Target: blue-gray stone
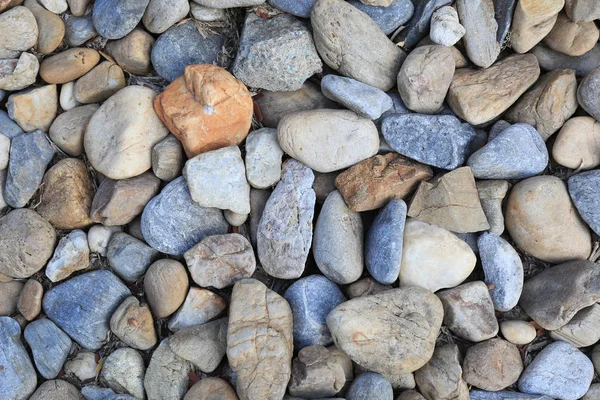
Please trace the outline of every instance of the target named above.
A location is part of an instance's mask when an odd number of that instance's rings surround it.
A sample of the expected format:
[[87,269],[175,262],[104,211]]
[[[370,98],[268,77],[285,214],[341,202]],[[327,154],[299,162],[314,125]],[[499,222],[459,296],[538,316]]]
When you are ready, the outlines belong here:
[[478,233],[473,232],[469,232],[463,233],[453,232],[457,237],[465,242],[471,249],[475,254],[479,254],[478,243],[477,243],[479,235]]
[[43,310],[47,316],[73,339],[86,349],[99,349],[107,337],[109,330],[109,322],[113,313],[124,300],[131,295],[130,291],[112,272],[105,270],[97,270],[77,276],[61,284],[56,286],[46,293],[43,299]]
[[549,161],[549,154],[544,140],[535,128],[527,124],[518,123],[506,128],[495,138],[469,157],[467,165],[471,167],[474,177],[478,179],[522,179],[537,175],[544,171]]
[[422,39],[429,34],[431,18],[435,10],[451,2],[447,0],[413,0],[416,4],[412,18],[408,26],[401,31],[397,40],[396,41],[403,44],[401,45],[407,49],[413,48]]
[[523,288],[524,277],[523,270],[523,264],[518,254],[512,246],[505,240],[496,234],[489,232],[485,232],[478,239],[478,246],[480,258],[485,275],[485,282],[494,286],[489,292],[496,310],[501,312],[505,312],[510,310],[518,304]]
[[399,275],[401,263],[403,244],[403,235],[407,209],[406,203],[402,200],[391,200],[379,213],[373,222],[366,237],[365,250],[365,260],[367,269],[373,278],[382,284],[391,284],[397,280]]
[[92,14],[93,18],[93,22],[97,32],[102,36],[108,39],[118,39],[122,38],[132,31],[138,24],[141,20],[150,0],[95,0]]
[[6,179],[4,196],[6,203],[15,208],[23,208],[35,193],[39,187],[44,175],[46,168],[54,156],[55,151],[45,133],[40,130],[31,133],[20,135],[12,139],[11,144],[8,171]]
[[164,187],[161,193],[153,198],[145,207],[141,219],[141,229],[145,240],[150,246],[159,251],[167,254],[180,256],[204,238],[208,236],[227,233],[229,226],[225,219],[221,210],[213,208],[202,207],[192,200],[187,183],[183,177],[179,177]]
[[566,342],[559,341],[550,344],[541,351],[527,367],[519,379],[518,385],[520,392],[531,394],[542,394],[554,398],[564,400],[577,400],[587,393],[594,376],[594,368],[590,359],[575,347]]
[[537,44],[530,52],[535,55],[542,70],[549,71],[559,69],[571,69],[575,70],[577,76],[585,76],[600,65],[600,45],[596,44],[593,49],[580,56],[569,56],[549,48],[543,44]]
[[487,140],[489,142],[496,138],[500,133],[512,125],[508,122],[504,120],[498,120],[498,121],[494,123],[490,129],[490,131]]
[[19,127],[17,123],[15,122],[9,117],[7,112],[3,110],[0,110],[0,132],[11,139],[23,133],[23,130]]
[[569,178],[568,183],[568,188],[570,196],[579,213],[583,219],[596,234],[600,235],[600,170],[593,170],[576,174]]
[[284,297],[290,305],[294,316],[293,325],[293,336],[295,349],[299,350],[307,346],[314,345],[321,345],[326,346],[334,342],[326,323],[326,318],[330,311],[346,300],[342,292],[335,284],[325,277],[321,275],[312,275],[301,279],[293,283],[285,292]]
[[51,320],[44,318],[32,322],[24,329],[24,337],[31,349],[36,367],[42,376],[47,379],[54,379],[59,373],[71,350],[72,342],[68,335],[55,325]]
[[141,241],[123,232],[117,232],[111,236],[107,251],[107,258],[110,266],[121,278],[128,282],[134,282],[141,278],[151,264],[159,257],[160,253]]
[[158,74],[168,81],[172,81],[182,75],[186,66],[193,64],[214,64],[225,42],[226,38],[223,34],[208,34],[204,36],[199,32],[195,24],[194,20],[189,20],[181,24],[173,26],[158,37],[152,49],[151,56],[152,65]]
[[98,35],[94,26],[92,17],[89,15],[87,16],[76,17],[72,16],[65,19],[65,40],[67,44],[73,47],[79,46]]
[[390,110],[394,105],[393,100],[386,93],[379,89],[353,79],[330,74],[323,77],[321,81],[321,92],[328,98],[341,104],[347,108],[366,118],[377,119],[386,111]]
[[498,392],[491,392],[480,390],[475,389],[470,392],[470,400],[555,400],[545,395],[534,395],[526,394],[515,392],[502,391]]
[[577,99],[581,107],[591,116],[597,120],[600,120],[600,66],[585,76],[585,78],[580,83],[577,92]]
[[21,329],[17,321],[9,317],[0,317],[0,364],[3,368],[0,369],[0,389],[1,397],[8,400],[27,399],[35,391],[37,384],[37,375],[26,349],[21,341]]
[[380,374],[372,372],[365,372],[356,377],[350,386],[346,394],[346,400],[393,400],[393,390],[389,381]]
[[498,25],[497,36],[497,42],[502,46],[510,30],[512,22],[513,15],[517,0],[493,0],[493,3],[495,15],[495,19]]
[[6,95],[6,92],[4,90],[0,90],[0,101],[3,101]]
[[470,152],[470,148],[480,135],[469,123],[462,123],[457,117],[445,115],[403,114],[405,115],[393,114],[386,116],[383,120],[381,129],[384,137],[389,145],[397,152],[405,156],[428,165],[449,170],[453,170],[464,164]]
[[289,14],[304,18],[309,18],[311,13],[312,7],[316,0],[268,0],[269,4],[274,7]]
[[393,0],[389,6],[385,7],[367,5],[358,0],[350,0],[349,3],[368,15],[370,16],[386,35],[390,35],[392,33],[398,28],[410,20],[414,12],[414,4],[409,0]]
[[109,400],[113,398],[113,397],[118,395],[111,389],[98,386],[94,385],[82,386],[81,393],[86,400]]

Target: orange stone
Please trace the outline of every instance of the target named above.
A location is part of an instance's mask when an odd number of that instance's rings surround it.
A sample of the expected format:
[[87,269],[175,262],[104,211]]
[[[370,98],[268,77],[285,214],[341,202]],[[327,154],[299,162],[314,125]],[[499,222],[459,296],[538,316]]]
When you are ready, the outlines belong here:
[[154,107],[158,116],[168,128],[182,143],[188,157],[192,157],[201,153],[241,143],[248,135],[253,113],[253,102],[250,94],[244,84],[223,68],[208,64],[189,65],[185,69],[184,74],[172,82],[154,101]]

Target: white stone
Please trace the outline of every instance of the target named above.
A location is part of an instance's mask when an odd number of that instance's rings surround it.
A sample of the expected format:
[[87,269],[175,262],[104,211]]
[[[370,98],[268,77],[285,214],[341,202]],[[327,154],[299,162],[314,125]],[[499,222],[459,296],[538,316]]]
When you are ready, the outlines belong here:
[[245,150],[246,148],[246,172],[248,181],[252,187],[259,189],[267,188],[276,184],[281,179],[281,168],[283,152],[277,139],[277,130],[270,128],[263,128],[258,130],[251,132],[246,139]]
[[68,278],[73,272],[87,268],[89,265],[89,249],[87,237],[84,231],[76,229],[61,239],[57,247],[51,260],[48,262],[45,273],[48,278],[53,282],[57,282]]
[[169,329],[174,332],[188,327],[202,324],[218,316],[226,308],[226,302],[219,296],[208,290],[192,287],[189,291],[183,304],[170,320],[168,324]]
[[400,274],[400,287],[413,286],[419,286],[434,292],[440,289],[455,287],[464,281],[474,269],[477,259],[470,247],[453,233],[435,225],[409,218],[405,223],[403,250]]
[[68,6],[67,1],[65,0],[38,0],[40,4],[44,6],[47,10],[55,14],[61,14],[67,10]]
[[516,345],[524,345],[530,343],[535,339],[536,335],[536,329],[532,325],[527,322],[518,320],[513,320],[511,321],[504,321],[500,323],[500,330],[505,339],[510,342]]
[[35,83],[39,69],[39,61],[32,53],[23,52],[19,58],[20,59],[12,59],[0,60],[0,89],[11,91],[22,90]]
[[62,109],[66,111],[70,110],[80,105],[80,103],[75,99],[74,94],[74,88],[75,82],[71,81],[66,83],[61,86],[59,102]]
[[240,226],[245,223],[249,215],[250,214],[239,214],[229,210],[224,210],[224,214],[223,212],[225,218],[229,224],[236,227]]
[[110,354],[106,359],[103,365],[102,372],[102,376],[107,383],[109,387],[118,393],[126,393],[141,399],[144,399],[144,381],[145,367],[143,359],[137,351],[131,348],[119,348]]
[[71,360],[66,362],[64,367],[65,373],[71,375],[75,375],[80,381],[84,381],[88,380],[95,379],[98,373],[97,366],[96,358],[96,354],[92,352],[81,351]]
[[435,43],[447,46],[452,46],[455,44],[465,35],[466,31],[464,27],[460,24],[457,11],[452,6],[444,6],[435,11],[432,16],[431,20],[430,35],[430,39]]
[[0,133],[0,170],[4,170],[4,169],[8,168],[11,139],[6,136],[5,135]]
[[123,231],[121,226],[113,226],[107,227],[103,225],[99,224],[91,227],[88,233],[88,242],[89,248],[91,252],[97,253],[102,256],[106,256],[108,246],[110,239],[114,233]]

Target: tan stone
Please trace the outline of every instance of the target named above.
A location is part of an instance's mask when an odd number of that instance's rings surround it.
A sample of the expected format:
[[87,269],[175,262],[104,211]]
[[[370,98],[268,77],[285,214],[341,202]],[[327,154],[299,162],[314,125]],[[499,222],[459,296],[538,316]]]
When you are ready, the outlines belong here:
[[36,20],[38,26],[39,32],[36,50],[40,53],[45,54],[49,54],[55,51],[61,43],[65,33],[65,25],[62,19],[57,15],[47,10],[35,0],[26,0],[24,4],[33,14]]
[[14,7],[23,3],[23,0],[0,0],[0,12],[2,12],[10,8]]
[[138,74],[142,75],[150,72],[152,67],[150,58],[152,49],[155,39],[148,33],[141,29],[135,29],[123,38],[118,40],[107,42],[106,49],[122,69],[133,74]]
[[154,327],[154,321],[148,305],[140,303],[136,297],[132,296],[125,299],[113,314],[110,320],[110,329],[119,339],[127,345],[136,349],[143,350],[147,350],[154,346],[157,342],[157,336]]
[[155,262],[149,267],[145,275],[144,282],[144,288],[148,302],[156,318],[163,318],[168,316],[175,312],[184,301],[187,294],[189,285],[187,273],[185,267],[177,261],[169,259],[163,259]]
[[293,396],[308,398],[325,397],[329,397],[338,393],[345,384],[346,378],[344,370],[341,364],[337,363],[336,358],[330,353],[328,349],[320,345],[305,346],[299,351],[298,356],[293,362],[291,379],[289,385],[289,393]]
[[600,32],[593,21],[580,23],[571,21],[565,13],[561,12],[558,16],[558,18],[551,31],[544,39],[544,43],[554,50],[570,56],[580,56],[586,53],[592,49],[598,41],[600,36]]
[[523,364],[519,350],[516,346],[508,342],[498,338],[494,338],[481,343],[476,344],[468,349],[463,364],[463,377],[466,382],[481,389],[491,391],[499,391],[511,385],[517,381],[523,369]]
[[558,14],[565,4],[565,0],[519,0],[516,5],[511,27],[511,42],[513,50],[519,53],[526,53],[542,40],[552,29],[558,17]]
[[506,227],[515,243],[525,252],[544,261],[554,263],[587,259],[591,251],[591,235],[588,227],[581,219],[572,203],[565,183],[557,177],[548,175],[534,177],[523,180],[514,186],[509,196],[506,206]]
[[40,75],[47,83],[56,84],[66,83],[82,76],[88,72],[97,65],[100,59],[100,55],[96,50],[88,48],[72,48],[59,53],[43,60],[40,67]]
[[19,295],[17,306],[17,309],[27,321],[31,321],[37,317],[41,311],[43,293],[44,291],[42,285],[36,280],[30,279],[25,284]]
[[570,69],[553,70],[542,76],[529,91],[522,96],[507,112],[504,117],[508,121],[514,123],[526,123],[536,128],[545,141],[563,126],[565,122],[574,114],[578,106],[577,95],[577,83],[575,71]]
[[[4,12],[0,16],[0,59],[18,58],[21,52],[28,50],[36,44],[38,37],[38,28],[36,20],[34,16],[29,9],[20,6]],[[0,0],[0,7],[6,1]]]
[[[456,69],[468,67],[471,64],[469,59],[460,51],[464,51],[463,47],[460,49],[456,47],[460,45],[460,41],[456,46],[445,46],[452,51],[454,57],[455,63],[455,67]],[[438,44],[434,42],[430,39],[430,36],[427,36],[419,42],[416,47],[424,46],[429,45],[434,45]]]
[[49,136],[54,143],[64,152],[74,157],[80,156],[83,152],[83,148],[84,134],[88,124],[92,116],[99,107],[96,103],[83,106],[76,107],[57,116],[49,129]]
[[554,143],[552,150],[552,156],[556,162],[566,167],[573,169],[581,169],[585,170],[594,168],[600,165],[600,123],[591,117],[583,116],[585,117],[574,117],[566,122],[558,134]]
[[509,56],[486,69],[474,69],[468,68],[458,69],[455,73],[448,92],[447,101],[452,110],[460,117],[475,126],[492,120],[504,112],[536,81],[540,74],[540,68],[536,57],[531,54]]
[[84,104],[100,102],[105,100],[126,86],[123,70],[117,65],[109,61],[104,61],[76,81],[74,87],[74,97],[80,103]]
[[83,228],[91,225],[92,221],[89,216],[94,192],[94,188],[85,163],[79,159],[67,158],[58,162],[46,172],[41,187],[41,201],[37,211],[58,229],[70,229]]
[[56,116],[58,108],[58,94],[56,85],[47,85],[41,87],[16,93],[9,96],[7,107],[9,115],[25,132],[32,132],[39,129],[47,133]]
[[461,358],[460,352],[456,344],[446,344],[435,349],[433,356],[425,366],[415,372],[415,380],[420,392],[425,394],[427,399],[436,400],[470,400],[468,387],[462,376],[462,369],[460,364]]
[[536,338],[537,334],[536,329],[529,323],[524,321],[518,320],[511,320],[507,321],[500,322],[500,329],[502,334],[506,340],[516,345],[523,345],[527,344],[531,342]]
[[392,199],[404,199],[411,195],[419,183],[432,177],[432,171],[430,167],[404,157],[396,153],[388,153],[384,155],[376,155],[353,166],[336,177],[335,183],[345,201],[352,210],[358,212],[376,209],[382,207]]
[[204,152],[232,145],[237,145],[244,140],[249,131],[253,110],[253,104],[250,94],[244,84],[221,67],[205,64],[187,66],[183,75],[171,83],[154,101],[154,108],[159,117],[182,143],[189,158]]
[[208,377],[202,379],[191,387],[182,400],[238,400],[238,397],[232,387],[225,381],[216,377]]
[[365,277],[349,285],[346,290],[349,298],[353,298],[365,296],[379,293],[393,288],[391,285],[383,285],[379,283],[373,279],[369,277]]
[[14,279],[13,281],[4,283],[0,283],[0,316],[9,316],[13,314],[17,309],[17,305],[20,293],[23,287],[23,283]]

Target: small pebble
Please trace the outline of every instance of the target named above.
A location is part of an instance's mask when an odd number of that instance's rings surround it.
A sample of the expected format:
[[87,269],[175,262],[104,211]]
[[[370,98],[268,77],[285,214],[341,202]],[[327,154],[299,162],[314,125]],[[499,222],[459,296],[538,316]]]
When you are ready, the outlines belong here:
[[[99,106],[96,103],[79,107],[75,106],[59,115],[53,122],[49,130],[49,136],[53,143],[70,156],[77,157],[83,153],[83,141],[85,131],[88,123],[92,116]],[[65,109],[61,103],[61,108]]]
[[600,123],[593,118],[585,116],[572,118],[565,123],[557,136],[552,149],[552,158],[559,164],[568,168],[585,170],[594,168],[600,165],[600,157],[598,157],[598,151],[600,151],[600,146],[597,144],[600,139]]
[[126,86],[125,76],[121,67],[109,61],[103,61],[76,81],[74,87],[74,97],[80,103],[85,104],[101,102],[106,100],[121,89]]
[[316,345],[305,347],[299,351],[297,359],[293,359],[291,379],[289,385],[289,391],[292,396],[301,396],[310,398],[332,396],[337,394],[342,389],[345,382],[345,375],[344,368],[337,361],[334,355],[330,353],[328,349],[322,346]]
[[595,304],[579,311],[567,324],[556,330],[550,332],[550,337],[557,341],[564,341],[569,343],[575,347],[579,348],[591,346],[600,340],[600,305]]
[[467,384],[462,378],[461,355],[457,344],[447,344],[436,348],[431,359],[424,367],[415,372],[415,381],[421,393],[429,399],[448,399],[465,400],[469,399],[469,392]]
[[0,15],[0,59],[8,59],[18,57],[21,53],[31,48],[37,43],[39,30],[34,15],[27,7],[17,6],[7,11],[3,11]]
[[92,70],[98,63],[100,59],[100,55],[96,50],[87,48],[71,48],[43,60],[40,67],[40,74],[41,78],[48,83],[53,84],[61,84],[76,80]]
[[235,391],[226,381],[216,377],[206,377],[193,385],[187,392],[183,400],[239,400]]
[[81,382],[85,381],[95,379],[98,374],[96,356],[96,354],[92,352],[80,351],[74,358],[66,362],[64,368],[65,374],[76,376]]
[[42,383],[29,399],[30,400],[80,400],[81,396],[76,386],[66,381],[59,379],[51,380]]
[[497,40],[497,35],[498,25],[495,19],[494,6],[493,1],[484,1],[473,3],[466,0],[457,0],[456,4],[461,23],[465,29],[465,33],[462,40],[467,54],[470,60],[476,65],[483,68],[488,68],[495,62],[500,52],[500,46]]
[[154,262],[147,270],[144,279],[144,288],[147,300],[154,315],[158,319],[167,317],[174,313],[185,300],[189,284],[187,274],[184,266],[177,261],[168,259],[163,259]]
[[17,304],[17,309],[22,316],[28,321],[31,321],[37,317],[41,311],[42,299],[44,291],[42,285],[37,280],[29,279],[25,284],[20,292]]
[[505,339],[510,342],[516,345],[525,345],[530,343],[536,338],[537,334],[536,330],[531,324],[524,321],[514,320],[508,321],[502,321],[500,324],[500,330]]
[[402,46],[404,48],[409,49],[415,47],[419,41],[425,37],[430,30],[430,25],[433,13],[440,8],[447,5],[447,1],[443,0],[427,0],[418,2],[415,6],[413,15],[408,26],[403,29],[398,36],[398,41]]
[[203,324],[218,316],[226,307],[225,300],[211,291],[204,289],[192,287],[189,290],[183,304],[172,317],[169,321],[168,327],[171,331],[176,332],[182,329]]
[[123,232],[118,232],[112,235],[107,250],[107,257],[109,264],[114,272],[127,282],[135,282],[144,275],[148,268],[159,256],[159,252],[153,249],[141,241]]
[[192,367],[190,363],[173,353],[168,344],[168,339],[164,339],[154,351],[146,372],[144,379],[144,387],[146,392],[146,396],[150,399],[181,399],[187,390],[188,384],[188,374],[192,371]]
[[36,20],[39,32],[36,49],[39,53],[46,54],[51,54],[59,47],[63,40],[65,32],[65,25],[63,20],[57,15],[47,10],[36,0],[26,0],[24,4],[33,14]]
[[157,342],[157,336],[154,327],[154,320],[147,304],[141,304],[139,300],[132,295],[122,302],[112,315],[110,321],[110,329],[122,342],[136,349],[143,350],[147,350],[153,347]]
[[194,2],[190,3],[192,17],[198,21],[203,22],[211,22],[223,20],[227,19],[225,11],[226,10],[213,8],[203,6]]

